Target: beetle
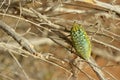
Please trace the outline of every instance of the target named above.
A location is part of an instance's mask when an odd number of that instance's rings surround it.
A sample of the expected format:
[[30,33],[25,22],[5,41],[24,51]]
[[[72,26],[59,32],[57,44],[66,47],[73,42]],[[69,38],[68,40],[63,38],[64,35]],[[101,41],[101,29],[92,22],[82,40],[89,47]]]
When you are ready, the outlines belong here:
[[90,58],[91,54],[91,43],[89,38],[87,34],[82,25],[78,24],[79,23],[74,22],[72,27],[71,30],[71,38],[73,45],[73,46],[75,49],[77,53],[77,55],[86,60],[88,60]]

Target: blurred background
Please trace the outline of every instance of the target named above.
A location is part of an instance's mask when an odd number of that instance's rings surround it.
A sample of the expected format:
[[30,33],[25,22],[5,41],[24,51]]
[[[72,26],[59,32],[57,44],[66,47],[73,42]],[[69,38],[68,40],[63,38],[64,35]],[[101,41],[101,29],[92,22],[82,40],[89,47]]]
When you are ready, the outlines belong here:
[[[70,37],[70,32],[72,25],[75,20],[78,24],[82,24],[90,38],[92,45],[92,56],[98,65],[105,75],[106,79],[113,80],[120,80],[120,63],[119,65],[120,59],[120,5],[120,1],[118,0],[63,0],[0,0],[0,20],[7,24],[17,33],[21,36],[28,40],[31,45],[33,46],[37,53],[46,56],[45,59],[41,58],[37,58],[32,54],[28,54],[31,52],[27,51],[21,47],[15,40],[2,29],[0,29],[0,80],[72,80],[71,78],[73,73],[73,69],[69,63],[73,63],[72,62],[76,56],[73,49]],[[99,80],[99,79],[92,69],[84,62],[80,62],[80,70],[77,71],[77,80]],[[64,62],[61,61],[66,61]]]

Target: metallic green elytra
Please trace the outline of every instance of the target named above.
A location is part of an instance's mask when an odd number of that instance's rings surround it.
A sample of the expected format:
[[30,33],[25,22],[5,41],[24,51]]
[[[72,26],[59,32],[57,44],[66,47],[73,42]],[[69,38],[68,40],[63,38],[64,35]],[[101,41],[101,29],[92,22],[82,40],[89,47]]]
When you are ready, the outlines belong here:
[[90,58],[91,54],[91,43],[87,34],[82,26],[83,25],[80,25],[74,22],[74,23],[71,29],[71,37],[73,45],[77,53],[77,55],[78,55],[84,59],[87,60]]

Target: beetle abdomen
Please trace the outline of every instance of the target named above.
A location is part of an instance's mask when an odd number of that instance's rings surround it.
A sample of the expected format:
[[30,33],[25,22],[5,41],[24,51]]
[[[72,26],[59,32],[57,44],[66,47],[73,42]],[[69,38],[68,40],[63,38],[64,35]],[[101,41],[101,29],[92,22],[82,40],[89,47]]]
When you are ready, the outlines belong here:
[[78,55],[87,60],[90,58],[91,50],[91,44],[88,36],[82,26],[83,25],[80,25],[76,23],[74,23],[71,30],[71,40],[72,38],[73,45]]

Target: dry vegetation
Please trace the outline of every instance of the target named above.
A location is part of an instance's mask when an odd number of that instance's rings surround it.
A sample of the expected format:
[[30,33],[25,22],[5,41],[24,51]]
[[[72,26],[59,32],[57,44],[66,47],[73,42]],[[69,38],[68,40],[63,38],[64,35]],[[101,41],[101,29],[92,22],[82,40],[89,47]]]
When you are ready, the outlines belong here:
[[[0,0],[0,80],[104,80],[120,80],[120,68],[119,64],[120,60],[120,7],[120,1],[118,0],[80,0]],[[78,23],[83,25],[91,40],[92,46],[92,56],[95,61],[98,65],[93,65],[96,71],[94,72],[93,70],[87,62],[79,58],[75,55],[75,51],[72,45],[70,37],[70,30],[74,21]]]

